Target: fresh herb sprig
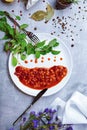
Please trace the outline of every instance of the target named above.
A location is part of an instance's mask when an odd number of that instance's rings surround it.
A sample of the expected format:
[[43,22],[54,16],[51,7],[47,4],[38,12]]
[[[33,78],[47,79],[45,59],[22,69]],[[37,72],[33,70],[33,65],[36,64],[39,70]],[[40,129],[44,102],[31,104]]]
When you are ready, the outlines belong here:
[[61,51],[57,51],[53,49],[59,45],[59,42],[58,44],[57,39],[53,39],[46,44],[46,40],[39,42],[36,44],[34,46],[32,42],[30,42],[26,41],[26,35],[27,34],[23,33],[22,29],[26,28],[29,25],[25,24],[22,24],[20,27],[20,29],[16,28],[18,27],[15,28],[9,25],[8,20],[7,22],[7,17],[5,15],[4,11],[0,11],[0,31],[4,32],[5,34],[3,38],[0,40],[6,40],[5,43],[4,47],[4,51],[9,52],[7,51],[12,52],[12,65],[15,66],[17,65],[17,61],[18,62],[16,57],[15,54],[20,54],[20,56],[21,60],[25,60],[28,54],[29,55],[34,54],[37,59],[42,55],[45,55],[50,52],[55,55],[59,54],[60,52]]

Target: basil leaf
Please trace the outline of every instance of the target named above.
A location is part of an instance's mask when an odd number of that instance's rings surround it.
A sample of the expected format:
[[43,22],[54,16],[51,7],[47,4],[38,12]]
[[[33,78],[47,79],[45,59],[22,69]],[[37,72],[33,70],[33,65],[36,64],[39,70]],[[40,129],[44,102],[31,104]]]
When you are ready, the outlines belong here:
[[21,30],[28,27],[28,24],[22,24],[20,27]]
[[57,39],[54,39],[50,41],[48,45],[50,46],[48,47],[54,47],[57,41]]
[[38,59],[40,56],[40,51],[36,51],[35,54],[36,59]]
[[4,11],[0,11],[0,16],[4,16],[5,15]]
[[25,60],[26,59],[26,55],[25,54],[21,54],[21,60]]
[[9,48],[9,43],[7,41],[4,46],[4,51],[7,51],[5,52],[9,51],[10,47]]
[[15,16],[17,20],[21,20],[21,17],[19,16]]
[[56,55],[60,53],[61,51],[52,50],[51,53],[54,55]]
[[27,44],[26,48],[26,52],[28,55],[33,54],[35,54],[35,50],[34,46],[30,43],[28,44]]
[[3,38],[0,40],[5,40],[9,39],[9,37],[6,33]]
[[45,55],[46,55],[46,51],[40,51],[40,54]]
[[46,40],[43,41],[36,44],[36,47],[39,48],[45,45]]
[[53,47],[59,46],[59,43],[57,42],[56,41]]
[[17,65],[17,58],[14,56],[12,56],[12,65],[15,66]]

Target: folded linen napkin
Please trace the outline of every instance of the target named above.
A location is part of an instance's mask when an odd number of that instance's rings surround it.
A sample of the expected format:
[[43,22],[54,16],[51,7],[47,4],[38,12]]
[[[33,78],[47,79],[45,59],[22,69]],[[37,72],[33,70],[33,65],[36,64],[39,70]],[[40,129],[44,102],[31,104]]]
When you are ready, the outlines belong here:
[[26,5],[26,9],[28,9],[35,4],[38,0],[28,0],[27,4]]
[[58,110],[58,117],[62,120],[63,124],[87,124],[87,96],[84,95],[77,91],[76,91],[67,102],[65,102],[59,98],[56,98],[54,102],[51,104],[52,108],[54,108]]

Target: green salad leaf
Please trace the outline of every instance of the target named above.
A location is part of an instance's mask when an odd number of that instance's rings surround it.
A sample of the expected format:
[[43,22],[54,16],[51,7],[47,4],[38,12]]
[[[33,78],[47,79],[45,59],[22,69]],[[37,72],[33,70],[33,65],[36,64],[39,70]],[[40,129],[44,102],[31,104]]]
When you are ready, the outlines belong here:
[[[53,53],[51,54],[56,55],[60,53],[60,51],[59,50],[55,50],[55,47],[59,46],[59,44],[57,40],[58,39],[53,39],[48,42],[45,40],[41,41],[36,44],[34,44],[31,42],[26,41],[26,36],[25,32],[24,34],[22,30],[26,28],[27,27],[29,26],[26,24],[22,24],[20,27],[20,29],[12,27],[8,22],[7,18],[2,10],[1,12],[0,10],[0,16],[1,14],[0,21],[0,31],[4,32],[4,37],[0,39],[2,40],[6,40],[4,46],[4,51],[9,52],[7,51],[12,52],[12,65],[15,66],[16,66],[18,62],[16,56],[14,55],[19,54],[20,54],[20,56],[21,60],[25,60],[28,55],[34,54],[36,59],[40,58],[41,55],[46,55],[48,53]],[[15,17],[19,19],[21,18],[17,17]]]

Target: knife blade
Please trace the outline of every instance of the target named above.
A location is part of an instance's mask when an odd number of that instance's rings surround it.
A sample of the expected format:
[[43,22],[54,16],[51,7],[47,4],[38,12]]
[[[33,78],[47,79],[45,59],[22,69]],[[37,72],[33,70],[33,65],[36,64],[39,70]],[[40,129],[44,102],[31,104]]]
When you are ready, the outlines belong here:
[[28,110],[36,103],[34,102],[37,102],[41,97],[48,89],[47,88],[42,90],[34,97],[34,98],[30,105],[26,108],[22,114],[13,122],[13,127],[16,123],[26,112]]

